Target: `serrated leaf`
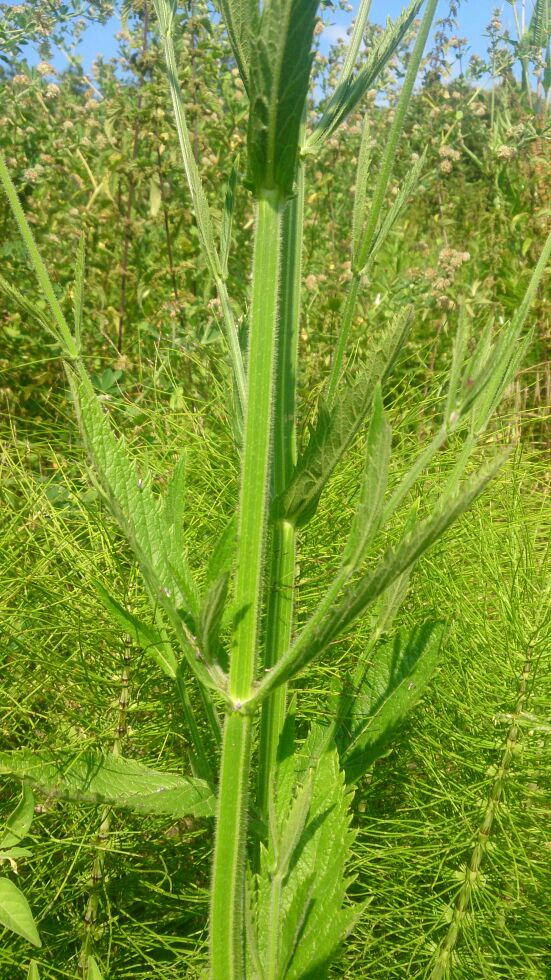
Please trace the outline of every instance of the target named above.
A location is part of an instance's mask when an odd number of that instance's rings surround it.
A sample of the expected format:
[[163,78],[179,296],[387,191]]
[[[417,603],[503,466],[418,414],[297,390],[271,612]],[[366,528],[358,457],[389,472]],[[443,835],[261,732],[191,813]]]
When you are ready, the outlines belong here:
[[[294,755],[286,757],[278,768],[275,793],[279,837],[292,845],[292,857],[287,861],[289,871],[283,882],[277,919],[273,917],[272,904],[274,889],[278,887],[271,850],[262,852],[260,873],[257,879],[255,912],[256,940],[259,958],[265,969],[271,928],[278,930],[276,971],[266,975],[297,979],[306,976],[323,976],[326,963],[356,920],[360,908],[346,905],[347,882],[345,871],[354,835],[350,828],[350,794],[346,789],[335,749],[326,747],[322,736],[314,725],[308,739]],[[304,820],[303,804],[311,793],[307,815]],[[297,815],[290,831],[287,823]]]
[[0,924],[38,947],[42,945],[33,917],[29,904],[21,891],[10,879],[0,877]]
[[342,564],[356,566],[363,560],[367,547],[379,529],[383,510],[384,495],[386,489],[391,448],[391,430],[385,416],[381,390],[378,384],[374,395],[372,413],[367,440],[366,457],[359,501],[353,521],[348,541],[342,557]]
[[12,284],[0,276],[0,291],[11,300],[33,320],[35,320],[51,335],[57,339],[57,335],[48,322],[46,313],[42,310],[34,303],[26,297]]
[[207,566],[206,575],[206,583],[207,587],[211,585],[223,575],[231,570],[235,554],[237,537],[237,519],[236,515],[232,515],[217,541],[214,547]]
[[81,371],[69,375],[80,427],[96,478],[108,506],[128,541],[139,564],[153,601],[162,608],[174,629],[192,672],[206,687],[220,688],[225,681],[220,670],[214,676],[197,646],[195,631],[199,607],[198,593],[185,556],[180,538],[174,534],[166,519],[164,501],[153,494],[149,476],[139,477],[134,464],[129,457],[123,437],[117,438],[86,375]]
[[408,317],[402,314],[385,331],[377,346],[372,350],[365,369],[357,383],[347,389],[342,397],[336,400],[331,413],[321,406],[317,424],[306,448],[299,458],[291,483],[285,492],[273,502],[273,514],[290,521],[299,527],[307,523],[314,515],[324,488],[339,461],[350,446],[369,411],[376,387],[389,374],[404,343],[409,326]]
[[230,42],[240,75],[246,90],[248,90],[249,82],[249,50],[251,39],[255,32],[257,25],[257,0],[219,0],[219,6],[228,34]]
[[531,45],[539,49],[547,46],[551,38],[551,4],[550,0],[536,0],[528,29],[528,34]]
[[199,640],[201,648],[208,660],[215,660],[219,658],[219,633],[226,601],[229,581],[229,574],[226,572],[210,586],[203,602],[199,617]]
[[[328,606],[324,597],[291,647],[258,685],[256,698],[261,700],[280,685],[299,673],[309,662],[315,658],[403,574],[414,565],[425,552],[445,531],[478,497],[509,456],[510,449],[468,480],[462,492],[452,499],[441,502],[430,517],[416,526],[413,531],[405,536],[396,548],[388,551],[374,569],[365,573],[354,586],[347,586],[340,600],[334,601]],[[331,586],[328,595],[332,592]]]
[[228,263],[231,244],[232,230],[238,171],[238,160],[233,166],[229,177],[225,194],[220,239],[220,261],[223,275],[227,277],[228,269]]
[[346,595],[328,615],[324,623],[317,632],[315,641],[322,649],[355,619],[404,572],[420,558],[445,531],[480,495],[508,457],[509,451],[499,457],[469,480],[462,493],[436,510],[433,515],[416,526],[412,532],[405,537],[395,549],[389,550],[375,569],[366,573],[357,584],[348,590]]
[[422,5],[423,0],[414,0],[402,12],[395,22],[388,21],[384,32],[374,43],[364,66],[354,75],[345,76],[337,86],[328,104],[312,134],[306,142],[305,151],[309,153],[318,152],[320,148],[333,134],[347,117],[357,106],[365,94],[374,84],[390,60],[414,21]]
[[99,581],[93,580],[100,601],[115,623],[125,631],[160,668],[171,679],[176,679],[178,668],[178,663],[169,643],[163,640],[159,632],[146,624],[128,611],[112,597]]
[[[426,150],[407,172],[401,183],[397,194],[384,217],[379,223],[371,241],[367,238],[362,240],[361,232],[358,230],[358,242],[353,251],[353,265],[359,274],[365,274],[393,228],[402,210],[418,183],[426,158]],[[365,231],[368,232],[367,214],[364,214]]]
[[34,817],[34,796],[31,787],[23,787],[21,800],[15,809],[8,817],[5,823],[4,829],[0,836],[0,848],[3,851],[10,849],[18,845],[28,833],[31,827]]
[[314,0],[267,0],[263,7],[258,25],[251,40],[249,80],[250,109],[248,131],[248,182],[257,196],[263,191],[276,190],[285,197],[292,193],[295,176],[300,125],[308,90],[313,54],[312,48],[318,1]]
[[178,535],[181,535],[184,516],[186,487],[186,460],[185,455],[182,455],[175,465],[168,483],[165,498],[165,515],[168,523]]
[[343,701],[346,706],[337,731],[336,739],[347,782],[355,782],[380,757],[399,726],[421,697],[437,666],[444,630],[444,624],[428,622],[408,633],[403,632],[372,651],[370,664],[364,667],[364,676],[359,684],[343,692]]
[[190,815],[197,817],[213,817],[215,810],[215,798],[211,786],[203,780],[157,770],[131,759],[89,751],[78,754],[71,752],[38,752],[22,749],[0,753],[0,772],[27,781],[48,796],[71,801],[94,804],[102,803],[151,815],[165,815],[175,819]]

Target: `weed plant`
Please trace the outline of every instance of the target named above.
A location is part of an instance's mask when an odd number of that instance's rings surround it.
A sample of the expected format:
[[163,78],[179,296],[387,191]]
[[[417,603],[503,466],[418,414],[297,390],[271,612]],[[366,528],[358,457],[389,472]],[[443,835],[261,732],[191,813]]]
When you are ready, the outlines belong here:
[[[344,371],[359,292],[365,277],[419,179],[425,159],[417,160],[391,203],[386,198],[394,160],[436,4],[427,0],[386,143],[382,146],[372,196],[366,195],[370,161],[369,120],[364,121],[351,226],[351,275],[329,374],[305,442],[297,439],[297,392],[303,214],[307,164],[372,87],[420,10],[415,1],[355,68],[369,6],[362,3],[340,79],[321,116],[310,125],[305,117],[317,3],[274,0],[263,5],[222,2],[221,11],[249,104],[247,185],[254,198],[255,233],[250,303],[241,331],[228,273],[238,171],[231,171],[219,229],[215,226],[199,174],[182,101],[172,36],[178,20],[175,4],[157,0],[156,9],[180,145],[204,261],[216,291],[233,377],[233,392],[227,402],[238,463],[238,513],[232,514],[227,477],[215,472],[228,453],[212,438],[203,454],[203,498],[217,494],[214,523],[223,526],[208,560],[196,567],[190,544],[201,535],[188,464],[180,453],[167,483],[115,429],[85,369],[81,343],[85,282],[84,237],[76,261],[71,326],[54,291],[2,158],[0,177],[45,298],[47,312],[4,279],[4,293],[41,324],[59,346],[100,506],[72,514],[73,489],[56,481],[53,532],[30,512],[29,547],[46,556],[67,546],[69,562],[79,545],[80,578],[90,586],[82,609],[94,627],[68,659],[57,657],[63,731],[57,730],[41,685],[29,685],[28,712],[18,712],[19,731],[0,759],[2,770],[23,780],[23,799],[8,821],[3,847],[12,866],[31,853],[20,846],[32,827],[35,786],[50,800],[95,804],[92,841],[84,817],[76,817],[74,869],[87,859],[84,926],[73,951],[83,975],[101,975],[96,956],[106,863],[119,849],[114,812],[134,812],[120,848],[123,866],[131,839],[144,873],[130,876],[121,932],[126,954],[119,975],[137,975],[137,957],[158,975],[166,963],[194,949],[196,967],[214,978],[325,976],[343,939],[369,922],[362,963],[387,957],[378,944],[385,918],[370,917],[370,905],[385,905],[385,888],[366,887],[365,871],[377,846],[376,818],[358,834],[353,787],[377,785],[389,744],[454,644],[445,625],[445,601],[427,610],[419,594],[399,630],[394,626],[417,561],[474,502],[503,465],[507,452],[480,464],[497,439],[489,424],[531,341],[526,319],[551,251],[549,236],[518,309],[496,334],[490,323],[474,331],[461,310],[447,382],[424,416],[421,450],[391,454],[395,404],[412,392],[400,363],[414,311],[403,308],[377,336],[371,331],[354,381]],[[544,627],[539,601],[526,582],[534,606],[507,653],[509,683],[502,693],[504,734],[495,750],[495,769],[479,780],[480,812],[461,840],[462,864],[453,848],[424,924],[398,940],[399,960],[437,980],[448,973],[463,934],[465,970],[487,962],[487,942],[469,931],[468,913],[480,900],[483,931],[502,888],[499,873],[484,893],[482,868],[527,715],[539,732],[539,691],[528,711]],[[340,501],[339,466],[348,451],[358,452],[357,438],[369,419],[353,510],[341,539],[332,520],[317,590],[308,589],[308,546],[317,559],[318,513],[329,500]],[[148,826],[163,817],[172,819],[171,837],[197,835],[198,867],[167,869],[158,885],[148,877]],[[0,884],[3,923],[36,946],[40,940],[23,891],[7,876]],[[68,590],[46,570],[44,654],[62,637],[55,611]],[[195,897],[159,922],[154,907],[175,888]],[[98,601],[120,632],[107,662],[97,612]],[[203,921],[195,914],[209,892],[209,963],[201,962]],[[42,933],[56,933],[60,888],[43,913]],[[185,775],[157,768],[162,753],[180,757],[185,744]],[[216,817],[211,872],[199,822]],[[78,698],[84,688],[97,717],[94,729],[81,723]],[[354,840],[371,854],[356,877],[349,877]],[[430,833],[430,822],[406,817],[404,839]],[[25,618],[8,654],[16,660],[33,627]],[[426,752],[436,801],[446,794],[438,782],[438,754]],[[158,670],[131,679],[137,650]],[[107,509],[130,549],[124,557],[102,508]],[[24,608],[36,610],[35,583],[24,579]],[[394,784],[394,811],[409,797],[406,781]],[[95,570],[97,551],[107,560],[107,589]],[[525,545],[513,560],[515,570],[532,568]],[[350,626],[361,621],[348,652],[339,645]],[[518,960],[538,965],[544,953],[537,946]],[[304,540],[307,556],[296,580],[297,544]],[[135,732],[136,759],[126,753],[130,721]],[[504,916],[503,950],[517,942]],[[140,678],[138,709],[131,713],[132,685]],[[414,814],[427,808],[416,781]],[[108,941],[107,970],[118,949],[115,935]],[[171,689],[180,710],[166,722]],[[445,672],[451,692],[458,687],[453,668]],[[430,871],[422,868],[418,884],[422,894]],[[43,719],[43,729],[35,726],[35,700]],[[152,845],[151,860],[163,860],[162,850]],[[136,597],[138,568],[145,592]]]

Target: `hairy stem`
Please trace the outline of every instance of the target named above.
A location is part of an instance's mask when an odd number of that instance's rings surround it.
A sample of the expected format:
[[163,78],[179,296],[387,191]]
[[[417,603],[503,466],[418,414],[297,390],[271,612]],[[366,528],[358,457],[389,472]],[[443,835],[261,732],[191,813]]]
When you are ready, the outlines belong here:
[[213,871],[211,920],[211,967],[213,980],[236,980],[243,976],[244,938],[244,877],[252,735],[252,717],[241,710],[243,704],[251,698],[255,674],[259,623],[263,591],[263,566],[270,474],[272,415],[277,327],[280,217],[282,208],[276,191],[262,193],[258,202],[254,251],[248,377],[247,406],[239,510],[239,523],[233,647],[230,670],[229,689],[235,710],[227,717],[224,731]]
[[[298,166],[296,196],[289,201],[283,214],[281,239],[282,243],[281,276],[279,296],[279,339],[274,414],[273,469],[272,491],[275,497],[284,491],[291,477],[297,459],[296,430],[296,400],[302,240],[304,199],[304,164]],[[296,536],[294,526],[285,520],[278,520],[272,530],[267,598],[266,633],[264,668],[269,671],[290,645],[292,628],[296,550]],[[282,685],[264,704],[262,709],[259,754],[258,805],[260,816],[266,819],[271,774],[275,763],[279,739],[285,719],[286,699],[286,686]]]

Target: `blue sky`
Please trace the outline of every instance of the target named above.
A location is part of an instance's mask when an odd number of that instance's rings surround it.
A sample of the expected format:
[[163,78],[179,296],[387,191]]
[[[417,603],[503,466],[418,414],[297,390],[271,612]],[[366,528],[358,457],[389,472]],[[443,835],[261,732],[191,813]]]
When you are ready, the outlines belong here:
[[[479,54],[484,56],[486,52],[487,39],[483,36],[487,25],[491,18],[493,10],[497,7],[502,10],[502,20],[505,26],[509,27],[514,37],[514,23],[511,5],[507,3],[497,4],[491,0],[463,0],[459,12],[459,36],[467,38],[469,45],[469,54]],[[84,70],[88,71],[94,59],[100,54],[106,59],[115,55],[117,50],[115,35],[120,28],[120,23],[113,17],[105,26],[89,28],[81,42],[78,52],[82,58]],[[400,0],[373,0],[370,15],[372,21],[384,24],[387,17],[396,18],[405,4]],[[334,23],[326,30],[325,37],[328,41],[343,33],[355,13],[348,15],[338,12],[334,17]],[[436,18],[445,16],[448,10],[448,0],[440,0]],[[67,61],[61,54],[54,59],[57,68],[66,67]],[[351,3],[355,11],[360,0]],[[527,7],[532,8],[532,0],[528,0]]]

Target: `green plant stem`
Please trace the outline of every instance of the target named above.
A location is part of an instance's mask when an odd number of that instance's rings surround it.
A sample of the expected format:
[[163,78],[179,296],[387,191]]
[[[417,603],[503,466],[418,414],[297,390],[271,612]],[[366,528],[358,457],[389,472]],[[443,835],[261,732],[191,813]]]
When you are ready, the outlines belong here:
[[247,403],[240,497],[234,635],[230,670],[229,691],[235,710],[227,716],[224,730],[213,873],[211,917],[211,967],[213,980],[237,980],[243,976],[244,936],[244,876],[252,734],[252,717],[240,709],[251,697],[255,673],[260,614],[263,591],[263,563],[269,487],[278,300],[280,217],[282,208],[278,192],[266,191],[258,199],[253,264]]
[[[296,396],[300,307],[301,259],[303,242],[304,164],[300,162],[297,174],[297,194],[287,203],[282,220],[282,249],[279,300],[279,334],[278,357],[274,405],[273,472],[272,492],[276,497],[286,489],[297,460],[296,419]],[[296,550],[296,535],[294,526],[286,520],[278,520],[272,529],[267,598],[266,633],[264,668],[269,671],[290,645],[293,617]],[[260,817],[266,819],[271,775],[276,758],[278,742],[285,719],[287,687],[283,685],[263,704],[261,718],[257,803]]]
[[438,0],[428,0],[410,59],[381,162],[379,173],[366,223],[357,248],[353,257],[353,276],[347,296],[340,333],[332,364],[327,390],[329,407],[334,399],[342,371],[342,367],[360,281],[369,257],[370,250],[379,222],[389,181],[393,172],[398,144],[401,136],[419,67],[432,22],[434,18]]

